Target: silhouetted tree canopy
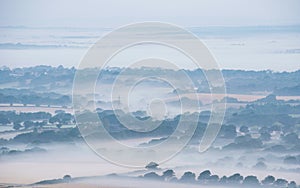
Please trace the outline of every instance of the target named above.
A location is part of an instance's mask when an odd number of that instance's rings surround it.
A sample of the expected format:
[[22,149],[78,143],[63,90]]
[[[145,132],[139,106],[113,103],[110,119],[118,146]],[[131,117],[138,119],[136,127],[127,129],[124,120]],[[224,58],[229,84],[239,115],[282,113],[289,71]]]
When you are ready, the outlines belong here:
[[251,186],[258,186],[259,185],[259,181],[256,176],[249,176],[245,177],[245,178],[243,182],[244,185]]
[[192,183],[195,182],[196,175],[194,174],[196,173],[190,172],[185,172],[180,179],[180,181],[184,182],[188,182]]
[[270,176],[267,176],[263,181],[262,179],[262,184],[265,185],[269,185],[273,184],[275,180],[274,176],[268,175]]
[[159,165],[158,164],[154,162],[150,162],[148,165],[147,164],[145,168],[150,169],[157,169]]

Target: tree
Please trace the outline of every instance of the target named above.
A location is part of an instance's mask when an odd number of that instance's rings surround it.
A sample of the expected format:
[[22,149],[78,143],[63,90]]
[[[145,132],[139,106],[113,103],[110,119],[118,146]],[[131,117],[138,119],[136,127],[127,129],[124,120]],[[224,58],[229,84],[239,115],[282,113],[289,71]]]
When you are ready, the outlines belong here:
[[175,176],[171,178],[167,181],[171,182],[175,182],[173,183],[178,182],[178,178]]
[[180,177],[180,181],[188,183],[192,183],[195,182],[195,177],[196,177],[195,173],[189,172],[185,172],[181,178]]
[[274,131],[275,132],[280,132],[281,130],[281,129],[280,125],[275,124],[270,127],[269,128],[270,133]]
[[271,139],[271,134],[269,133],[261,133],[260,138],[262,141],[270,141]]
[[277,179],[274,183],[275,186],[282,187],[287,187],[288,181],[284,179]]
[[249,133],[249,128],[246,126],[241,126],[239,130],[241,132],[246,134]]
[[288,184],[288,188],[297,188],[297,184],[293,181],[292,181]]
[[265,179],[260,182],[264,185],[272,185],[273,184],[275,180],[274,176],[268,175],[270,176],[265,177]]
[[55,123],[59,123],[60,121],[58,117],[56,116],[54,116],[49,119],[49,123],[54,124]]
[[259,181],[256,176],[249,176],[245,177],[245,178],[243,182],[243,185],[249,186],[253,187],[251,186],[258,186],[259,185]]
[[27,129],[31,127],[34,127],[35,125],[36,124],[32,121],[25,121],[24,124],[25,129]]
[[290,133],[286,135],[283,137],[283,140],[288,144],[293,144],[298,143],[299,140],[298,135],[297,133]]
[[235,174],[227,178],[227,183],[232,184],[234,185],[239,184],[243,181],[243,176],[242,176],[238,173]]
[[63,110],[55,110],[55,114],[64,113],[66,112]]
[[255,165],[254,164],[253,168],[261,170],[267,169],[267,167],[265,163],[261,161],[259,162]]
[[264,126],[260,128],[259,131],[260,134],[265,133],[270,133],[273,131],[270,131],[270,129],[268,127]]
[[62,126],[62,125],[63,124],[59,123],[55,125],[57,126],[56,127],[60,129]]
[[49,119],[49,123],[50,123],[58,125],[59,129],[62,125],[72,123],[73,121],[73,116],[69,113],[59,113]]
[[232,125],[224,125],[226,126],[222,126],[220,133],[222,137],[227,138],[235,138],[237,134],[236,130],[236,126]]
[[149,172],[151,173],[146,173],[144,176],[144,178],[156,180],[161,180],[161,177],[157,174],[154,172]]
[[209,179],[211,175],[211,172],[208,170],[204,170],[206,171],[201,172],[198,177],[197,180],[202,183],[206,183],[204,182]]
[[158,164],[154,162],[150,162],[148,165],[147,164],[145,168],[148,169],[157,169],[159,165]]
[[217,175],[211,175],[208,180],[208,184],[217,184],[219,180],[219,176]]
[[6,154],[11,150],[7,147],[1,147],[0,150],[0,154]]
[[164,179],[164,180],[168,181],[174,177],[175,177],[175,172],[173,170],[169,169],[169,170],[164,171],[162,176]]
[[284,163],[287,164],[298,164],[298,161],[296,157],[294,156],[288,156],[284,158]]
[[265,185],[269,185],[273,184],[275,180],[274,176],[268,175],[270,176],[267,176],[263,181],[262,179],[262,184]]
[[63,176],[63,181],[66,182],[70,182],[72,178],[71,177],[70,175],[67,175]]
[[14,122],[13,125],[14,123],[13,128],[13,129],[18,130],[22,127],[20,123]]
[[224,177],[220,178],[219,183],[222,185],[226,185],[227,183],[228,178],[226,176],[222,176]]

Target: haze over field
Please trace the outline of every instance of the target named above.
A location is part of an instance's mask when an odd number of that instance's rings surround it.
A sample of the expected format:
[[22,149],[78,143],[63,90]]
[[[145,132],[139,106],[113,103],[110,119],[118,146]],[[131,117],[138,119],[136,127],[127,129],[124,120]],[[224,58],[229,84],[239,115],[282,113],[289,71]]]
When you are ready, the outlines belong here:
[[[169,138],[174,139],[172,135],[177,125],[178,118],[189,119],[184,123],[191,126],[194,121],[198,124],[194,135],[187,146],[175,157],[163,163],[157,168],[130,168],[114,164],[100,158],[92,151],[88,147],[83,139],[97,138],[97,128],[88,135],[81,135],[76,127],[69,92],[72,85],[75,70],[61,67],[38,66],[29,68],[1,69],[1,76],[5,81],[0,84],[6,86],[0,89],[0,116],[1,169],[6,172],[0,175],[1,183],[29,184],[36,182],[43,184],[57,184],[70,182],[66,179],[56,179],[71,173],[73,183],[94,184],[119,186],[125,181],[133,182],[155,180],[162,183],[163,172],[172,169],[176,174],[170,187],[182,186],[186,183],[199,183],[201,179],[195,180],[191,179],[187,182],[183,179],[185,173],[191,172],[196,174],[194,179],[202,172],[207,169],[212,173],[202,184],[209,186],[219,181],[224,176],[222,185],[231,185],[235,174],[239,173],[240,179],[253,174],[261,181],[270,174],[279,180],[276,184],[294,181],[299,184],[299,117],[299,71],[282,73],[227,70],[223,71],[228,93],[224,99],[216,94],[216,101],[213,100],[203,74],[198,70],[193,71],[183,70],[194,82],[198,98],[192,98],[195,88],[175,88],[178,92],[183,94],[181,100],[188,104],[188,108],[181,108],[174,90],[160,81],[154,79],[146,80],[134,88],[130,109],[119,114],[123,118],[118,118],[113,113],[113,102],[118,108],[125,104],[117,97],[112,102],[109,96],[111,85],[123,70],[119,68],[110,68],[104,71],[98,79],[96,95],[91,94],[81,95],[81,101],[84,106],[92,111],[84,111],[81,115],[85,120],[87,128],[93,130],[96,123],[90,115],[95,112],[94,105],[96,103],[96,111],[106,130],[119,142],[131,147],[147,147],[159,145]],[[160,126],[148,133],[142,133],[129,130],[125,127],[127,122],[120,123],[120,119],[126,120],[130,116],[155,122],[160,119],[152,115],[148,105],[152,97],[161,99],[165,102],[167,111]],[[223,104],[227,99],[227,109],[223,124],[217,138],[209,150],[199,154],[198,147],[210,117],[210,106]],[[135,79],[136,75],[149,75],[153,68],[127,69],[125,80],[119,80],[117,88],[130,83]],[[154,68],[156,75],[176,75],[177,71]],[[98,70],[86,69],[81,73],[87,75],[94,74]],[[112,182],[105,180],[105,175],[115,173]],[[106,140],[100,140],[108,146],[108,151],[113,150]],[[237,185],[243,185],[239,179]],[[117,156],[122,156],[122,149]],[[197,100],[201,106],[196,106]],[[199,115],[199,120],[194,119]]]
[[[221,69],[261,70],[288,71],[293,71],[299,69],[300,47],[300,25],[292,25],[290,26],[260,26],[202,27],[187,27],[186,29],[199,37],[206,45],[214,55]],[[25,67],[42,64],[55,66],[62,65],[69,67],[77,67],[91,45],[95,43],[102,36],[113,30],[113,28],[89,28],[63,27],[59,28],[53,27],[44,27],[38,28],[37,27],[0,27],[0,41],[0,50],[1,66],[8,66],[14,68],[21,67]],[[132,48],[117,59],[117,65],[122,67],[126,66],[128,62],[123,60],[126,58],[130,61],[131,54],[144,54],[144,56],[157,53],[162,54],[172,53],[169,49],[156,46],[143,46]],[[179,61],[181,68],[186,68],[193,69],[185,59],[179,55],[175,55],[169,61]]]

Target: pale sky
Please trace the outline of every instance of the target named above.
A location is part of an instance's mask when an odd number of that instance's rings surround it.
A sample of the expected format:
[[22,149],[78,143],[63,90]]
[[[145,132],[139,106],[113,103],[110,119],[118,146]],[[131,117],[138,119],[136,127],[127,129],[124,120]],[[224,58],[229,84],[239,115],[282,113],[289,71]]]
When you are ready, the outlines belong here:
[[[103,33],[135,22],[154,21],[171,23],[185,28],[198,27],[201,29],[193,29],[205,43],[217,60],[221,68],[228,69],[263,70],[269,69],[277,71],[292,71],[300,69],[300,0],[147,0],[84,0],[80,1],[72,0],[0,0],[0,66],[17,67],[31,66],[43,64],[55,66],[62,65],[69,67],[78,65],[89,47],[96,42]],[[206,32],[210,37],[203,36],[202,28],[207,26],[226,26],[235,26],[229,29],[230,37],[227,36],[225,30],[220,30],[216,33],[214,27]],[[275,27],[262,27],[267,29],[259,32],[252,30],[262,28],[257,26],[277,26]],[[248,28],[247,33],[237,28],[245,26],[255,26]],[[61,46],[81,46],[81,48],[66,48]],[[26,26],[23,29],[4,26]],[[83,28],[74,30],[68,27]],[[52,46],[60,46],[57,48]]]
[[150,0],[146,1],[142,0],[104,0],[100,1],[94,0],[86,0],[82,1],[70,0],[0,0],[0,26],[13,26],[18,25],[39,27],[43,26],[92,27],[116,27],[134,22],[151,21],[156,21],[169,22],[186,27],[195,26],[203,26],[220,25],[224,26],[259,25],[281,25],[300,24],[300,0],[180,0]]

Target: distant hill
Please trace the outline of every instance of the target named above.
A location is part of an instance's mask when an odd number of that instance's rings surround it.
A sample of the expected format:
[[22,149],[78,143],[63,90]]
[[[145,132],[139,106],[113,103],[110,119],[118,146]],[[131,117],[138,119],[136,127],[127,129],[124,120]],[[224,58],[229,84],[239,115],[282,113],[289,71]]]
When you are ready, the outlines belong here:
[[[62,66],[55,67],[40,65],[40,66],[21,68],[17,68],[11,69],[7,67],[0,67],[0,88],[28,89],[37,92],[42,92],[49,91],[66,94],[71,94],[74,77],[76,73],[76,69],[74,67],[70,68],[66,68]],[[295,95],[299,95],[300,87],[299,83],[300,77],[300,70],[293,72],[252,71],[237,70],[221,70],[226,84],[226,92],[232,94],[251,94],[268,92],[277,95],[285,95],[290,96]],[[204,71],[200,69],[194,70],[180,70],[180,72],[184,72],[190,78],[198,92],[205,93],[210,93],[210,89],[206,78],[206,74],[210,74],[217,70]],[[176,72],[175,70],[155,68],[154,69],[146,68],[130,68],[126,70],[126,77],[130,80],[130,76],[134,77],[138,75],[147,76],[151,76],[155,72],[155,76],[165,76],[176,79]],[[101,70],[101,76],[98,77],[98,81],[102,84],[112,85],[124,68],[109,67],[104,70]],[[89,79],[89,76],[95,74],[99,74],[99,69],[95,68],[90,68],[81,70],[81,74],[86,75],[86,79]],[[180,90],[184,88],[176,88]]]
[[299,96],[300,94],[300,84],[292,87],[286,87],[279,89],[275,90],[274,93],[275,95],[284,96]]

